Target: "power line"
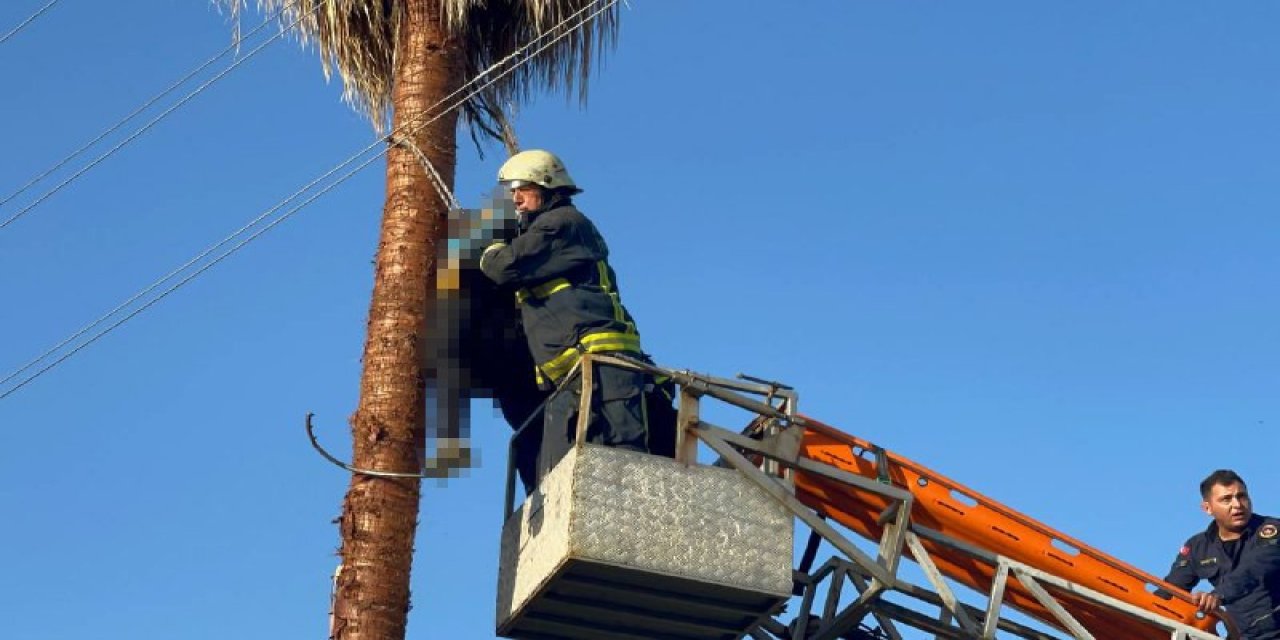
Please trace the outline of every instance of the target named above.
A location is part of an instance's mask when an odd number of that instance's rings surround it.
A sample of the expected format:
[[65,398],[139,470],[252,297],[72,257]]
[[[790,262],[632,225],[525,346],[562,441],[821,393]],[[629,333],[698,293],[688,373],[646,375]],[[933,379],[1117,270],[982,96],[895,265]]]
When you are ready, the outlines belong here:
[[[1,401],[171,294],[313,202],[366,168],[381,156],[385,151],[369,157],[352,169],[171,286],[144,304],[103,329],[47,365],[34,372],[0,395]],[[443,117],[486,89],[616,4],[620,0],[607,0],[602,6],[560,35],[520,58],[533,45],[585,12],[590,5],[567,17],[551,29],[493,65],[423,112],[419,118],[444,104],[502,66],[516,59],[515,65],[496,74],[490,79],[424,122],[416,124],[411,120],[392,132],[393,136],[411,126],[408,135],[412,135]],[[30,369],[64,346],[87,333],[133,302],[159,287],[179,273],[228,243],[244,232],[308,191],[313,187],[385,142],[379,139],[355,153],[234,232],[99,318],[0,381],[0,386]]]
[[245,36],[237,38],[227,47],[191,71],[158,94],[145,102],[119,121],[77,149],[43,172],[31,179],[24,185],[0,200],[0,207],[2,207],[95,145],[184,84],[227,54],[238,49],[243,41],[255,35],[279,16],[285,10],[281,9]]
[[[6,398],[51,369],[55,367],[160,301],[242,248],[249,243],[286,220],[378,159],[379,155],[374,155],[338,179],[266,225],[171,286],[144,304],[100,331],[87,340],[32,374],[13,387],[0,394],[0,400]],[[278,209],[281,205],[272,209]],[[11,379],[12,375],[5,379]]]
[[[253,49],[243,57],[205,82],[121,141],[32,202],[0,223],[0,231],[5,228],[44,202],[96,166],[148,131],[165,118],[246,62],[250,60],[268,46],[283,37],[309,14],[304,14],[287,27]],[[317,8],[324,5],[318,3]]]
[[4,35],[0,37],[0,45],[3,44],[56,5],[61,0],[51,0],[33,14],[24,20]]

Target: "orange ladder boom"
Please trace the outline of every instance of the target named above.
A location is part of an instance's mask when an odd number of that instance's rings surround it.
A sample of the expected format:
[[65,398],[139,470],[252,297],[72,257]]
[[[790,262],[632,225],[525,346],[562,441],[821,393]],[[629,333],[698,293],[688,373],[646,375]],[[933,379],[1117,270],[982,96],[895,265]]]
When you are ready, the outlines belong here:
[[[997,556],[1013,560],[1141,609],[1212,634],[1218,620],[1212,617],[1197,620],[1195,608],[1188,600],[1153,593],[1154,588],[1177,594],[1178,588],[1030,518],[914,462],[810,418],[803,418],[804,432],[799,456],[909,491],[914,497],[910,522],[940,573],[981,592],[990,591],[997,571]],[[883,495],[797,468],[794,472],[796,497],[804,504],[862,536],[877,541],[884,531],[880,516],[893,502]],[[1059,589],[1053,594],[1067,612],[1096,637],[1111,640],[1168,640],[1170,631],[1117,610]],[[1003,600],[1025,613],[1053,625],[1062,627],[1053,614],[1019,580],[1009,579]]]

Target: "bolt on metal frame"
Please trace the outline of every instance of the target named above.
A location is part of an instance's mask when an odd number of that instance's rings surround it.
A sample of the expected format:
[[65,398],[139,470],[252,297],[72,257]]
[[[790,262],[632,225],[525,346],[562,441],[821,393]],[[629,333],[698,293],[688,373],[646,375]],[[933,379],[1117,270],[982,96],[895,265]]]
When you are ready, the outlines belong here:
[[[1026,640],[1113,640],[1095,637],[1065,608],[1054,592],[1063,593],[1168,631],[1170,640],[1224,640],[1215,635],[1155,614],[1070,581],[911,522],[912,494],[905,489],[859,476],[839,468],[799,456],[805,420],[796,415],[797,392],[779,383],[745,376],[729,379],[661,367],[617,354],[584,354],[578,367],[582,380],[582,405],[576,430],[576,447],[584,443],[589,417],[595,366],[613,366],[669,378],[679,387],[676,458],[684,464],[696,464],[697,443],[702,442],[720,457],[718,465],[731,467],[744,475],[809,527],[813,536],[795,578],[801,603],[792,626],[771,619],[747,634],[755,640],[771,640],[782,637],[828,640],[877,637],[857,630],[867,616],[874,617],[884,638],[903,640],[897,625],[906,625],[948,640],[995,640],[997,631]],[[883,529],[874,559],[795,496],[792,474],[797,469],[887,497],[890,506],[879,516]],[[921,542],[922,537],[995,567],[995,578],[983,608],[961,603]],[[1045,633],[1001,616],[1005,588],[1011,578],[1022,584],[1055,619],[1045,621],[1066,631],[1066,637]],[[700,400],[707,396],[763,417],[762,427],[744,435],[701,420]],[[904,551],[908,551],[929,580],[927,588],[897,577]],[[809,571],[818,541],[824,541],[842,554]],[[906,596],[923,605],[940,609],[936,617],[885,599],[890,592]],[[839,606],[844,584],[852,584],[858,593],[850,604]],[[510,514],[514,494],[513,477],[509,467],[505,514]],[[822,584],[828,585],[820,616],[812,612]],[[884,474],[887,458],[880,454],[877,462]],[[1230,628],[1226,640],[1238,639],[1238,633]]]

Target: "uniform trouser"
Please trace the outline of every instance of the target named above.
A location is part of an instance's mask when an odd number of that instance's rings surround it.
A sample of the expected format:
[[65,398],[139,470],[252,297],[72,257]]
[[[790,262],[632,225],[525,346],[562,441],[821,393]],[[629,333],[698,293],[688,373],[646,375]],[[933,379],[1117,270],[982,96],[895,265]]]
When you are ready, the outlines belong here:
[[1253,630],[1242,630],[1240,640],[1275,640],[1280,639],[1280,630],[1275,629],[1261,630],[1251,629]]
[[[647,374],[605,365],[595,365],[590,415],[586,433],[586,442],[668,456],[674,453],[674,417],[669,390],[659,387],[655,388]],[[543,477],[572,447],[577,427],[581,403],[581,376],[576,376],[546,404],[543,435],[538,464],[538,478]]]
[[[1238,626],[1241,632],[1240,640],[1275,640],[1280,639],[1280,629],[1273,620],[1264,619],[1259,622],[1250,624],[1248,616],[1239,616],[1236,620]],[[1240,624],[1239,618],[1245,618],[1245,624]]]
[[[511,453],[514,458],[511,462],[515,467],[519,479],[524,489],[525,495],[531,494],[537,483],[537,469],[543,433],[544,417],[539,409],[539,415],[532,417],[530,424],[513,436],[512,449]],[[513,418],[508,418],[509,422],[518,427],[523,421]]]

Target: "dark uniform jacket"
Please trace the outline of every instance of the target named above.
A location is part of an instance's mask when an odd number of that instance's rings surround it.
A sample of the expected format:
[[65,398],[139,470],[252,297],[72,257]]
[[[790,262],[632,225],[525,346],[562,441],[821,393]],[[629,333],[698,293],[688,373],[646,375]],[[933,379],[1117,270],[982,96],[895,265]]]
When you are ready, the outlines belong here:
[[1254,514],[1240,539],[1238,554],[1234,560],[1219,539],[1216,523],[1211,523],[1206,530],[1191,537],[1182,548],[1165,581],[1190,591],[1201,579],[1209,581],[1246,640],[1280,639],[1280,566],[1280,520]]
[[523,223],[520,234],[508,245],[500,245],[485,254],[480,269],[497,284],[516,286],[516,301],[520,305],[523,326],[536,367],[537,381],[544,386],[554,384],[564,377],[579,360],[581,353],[612,352],[641,353],[639,334],[630,315],[622,305],[612,269],[607,265],[608,250],[604,240],[592,223],[567,200],[560,200]]

